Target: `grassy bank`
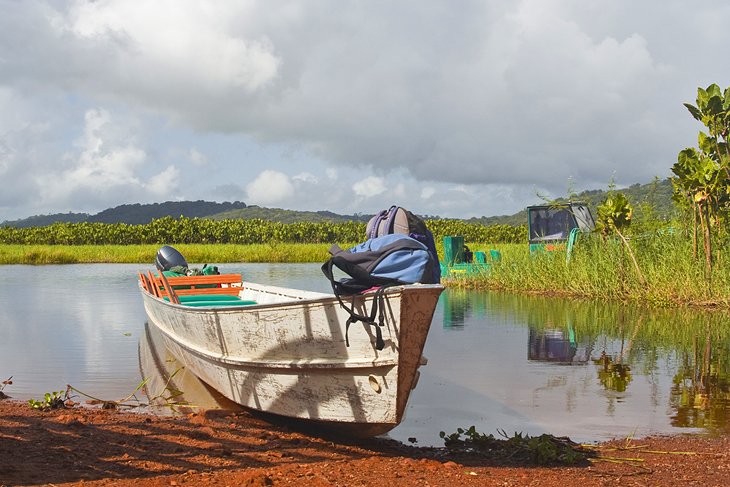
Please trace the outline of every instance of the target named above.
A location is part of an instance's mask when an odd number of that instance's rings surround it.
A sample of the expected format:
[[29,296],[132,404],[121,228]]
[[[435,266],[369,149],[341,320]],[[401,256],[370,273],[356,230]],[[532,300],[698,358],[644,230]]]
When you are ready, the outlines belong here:
[[[34,265],[53,264],[100,263],[153,263],[160,245],[0,245],[0,264],[29,264]],[[246,245],[224,244],[176,244],[175,246],[186,258],[189,263],[209,263],[213,264],[247,262],[271,262],[290,263],[323,262],[328,258],[329,244],[278,244],[254,244]]]
[[[448,286],[570,296],[582,298],[635,301],[661,306],[678,305],[693,305],[730,307],[730,261],[721,253],[716,257],[712,276],[705,276],[702,256],[693,257],[691,238],[676,235],[650,238],[635,238],[631,242],[641,273],[640,278],[622,244],[616,240],[604,241],[597,236],[583,237],[568,263],[564,251],[530,255],[527,244],[486,244],[468,243],[473,250],[498,249],[502,255],[501,262],[494,264],[489,272],[482,275],[446,280]],[[159,245],[0,245],[0,264],[146,263],[152,264]],[[246,245],[224,244],[175,244],[189,262],[217,264],[247,262],[320,263],[327,260],[329,244],[300,244],[279,243]]]
[[598,236],[584,237],[577,245],[568,263],[565,252],[552,252],[530,255],[527,244],[497,245],[502,254],[502,260],[493,266],[490,272],[473,278],[450,281],[450,285],[466,287],[561,295],[597,299],[637,301],[662,306],[680,304],[730,307],[730,266],[727,257],[720,253],[716,258],[712,274],[705,277],[703,256],[693,257],[691,239],[679,235],[636,238],[631,241],[641,275],[636,270],[624,246],[617,240],[604,241]]

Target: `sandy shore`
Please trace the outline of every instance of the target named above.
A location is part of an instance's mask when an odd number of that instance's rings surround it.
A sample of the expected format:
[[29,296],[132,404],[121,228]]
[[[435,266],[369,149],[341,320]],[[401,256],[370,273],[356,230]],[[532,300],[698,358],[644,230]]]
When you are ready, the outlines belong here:
[[286,425],[269,423],[246,412],[204,411],[189,416],[169,417],[79,407],[42,412],[31,409],[27,404],[9,400],[0,400],[0,485],[74,485],[169,486],[183,485],[238,486],[304,485],[311,486],[396,485],[462,486],[560,485],[565,487],[596,485],[681,485],[730,486],[730,438],[675,436],[597,444],[597,457],[572,466],[541,466],[496,454],[468,454],[450,452],[442,448],[420,448],[382,439],[354,441],[298,431]]

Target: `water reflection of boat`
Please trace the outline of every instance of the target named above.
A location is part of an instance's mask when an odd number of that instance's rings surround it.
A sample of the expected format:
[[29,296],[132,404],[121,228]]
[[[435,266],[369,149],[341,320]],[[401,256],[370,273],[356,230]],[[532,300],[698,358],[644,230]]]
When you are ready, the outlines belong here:
[[144,382],[144,392],[148,399],[149,405],[159,414],[189,413],[200,409],[216,409],[237,410],[242,408],[203,382],[187,369],[167,350],[161,333],[154,327],[145,324],[145,331],[140,339],[139,348],[139,358],[140,372]]
[[[368,314],[374,300],[383,300],[380,307],[383,327],[352,327],[347,334],[349,315],[333,295],[241,282],[238,297],[249,305],[213,303],[212,293],[204,293],[206,299],[189,305],[172,303],[149,292],[141,280],[140,287],[149,323],[160,330],[166,346],[185,367],[231,400],[249,408],[290,418],[306,419],[364,436],[381,434],[395,427],[402,419],[411,389],[415,386],[422,361],[421,355],[436,304],[443,287],[439,285],[410,285],[387,288],[383,294],[369,293],[354,298],[353,305],[359,313]],[[181,282],[172,278],[167,288]],[[382,348],[373,335],[382,336]]]

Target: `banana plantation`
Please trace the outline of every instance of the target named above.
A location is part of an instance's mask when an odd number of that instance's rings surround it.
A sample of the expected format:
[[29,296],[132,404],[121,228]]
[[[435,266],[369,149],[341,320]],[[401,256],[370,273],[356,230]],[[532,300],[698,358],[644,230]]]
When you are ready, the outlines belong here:
[[[340,223],[324,222],[301,222],[288,224],[259,219],[214,220],[182,217],[178,219],[167,217],[142,225],[92,223],[56,223],[50,226],[24,228],[0,227],[0,244],[43,245],[127,245],[150,244],[237,244],[241,245],[267,243],[296,243],[309,244],[355,242],[363,240],[365,233],[365,223],[352,221]],[[427,220],[427,224],[437,241],[446,235],[463,235],[467,241],[490,243],[517,243],[526,242],[526,227],[515,227],[508,225],[492,225],[488,226],[456,220]]]

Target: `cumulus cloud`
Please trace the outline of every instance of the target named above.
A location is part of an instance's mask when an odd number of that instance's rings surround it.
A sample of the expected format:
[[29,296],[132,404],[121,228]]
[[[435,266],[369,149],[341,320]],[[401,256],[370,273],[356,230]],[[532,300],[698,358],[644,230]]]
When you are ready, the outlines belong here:
[[[202,89],[208,91],[198,95],[223,97],[235,92],[245,96],[255,92],[270,82],[276,75],[280,61],[272,51],[273,47],[264,35],[247,35],[249,6],[221,3],[216,6],[198,2],[172,0],[138,4],[117,0],[101,2],[75,1],[65,16],[63,30],[93,49],[109,49],[115,56],[112,75],[127,74],[121,81],[131,83],[130,90],[141,99],[155,94],[157,103],[170,103],[194,90]],[[131,78],[131,74],[145,72],[162,75],[163,79]]]
[[180,172],[178,168],[174,166],[168,166],[160,173],[151,177],[141,188],[147,191],[154,198],[163,198],[170,194],[172,188],[177,188],[180,183]]
[[139,171],[147,160],[145,151],[135,146],[134,138],[129,138],[125,127],[114,123],[110,113],[104,109],[95,109],[85,112],[83,135],[76,140],[75,145],[77,150],[67,153],[56,170],[37,175],[41,198],[45,204],[60,207],[73,206],[87,208],[93,208],[102,205],[113,206],[121,201],[148,201],[157,197],[169,194],[176,189],[178,172],[174,167],[168,167],[162,173],[152,176],[146,181],[140,178]]
[[372,176],[356,182],[352,185],[352,189],[355,194],[356,195],[362,198],[369,198],[380,195],[387,190],[384,179],[381,177]]
[[295,181],[303,183],[316,184],[319,182],[318,178],[313,174],[308,172],[304,172],[293,176],[292,179]]
[[251,204],[264,205],[280,204],[294,194],[294,186],[289,176],[281,172],[270,170],[265,170],[258,175],[253,181],[246,186],[247,199]]

